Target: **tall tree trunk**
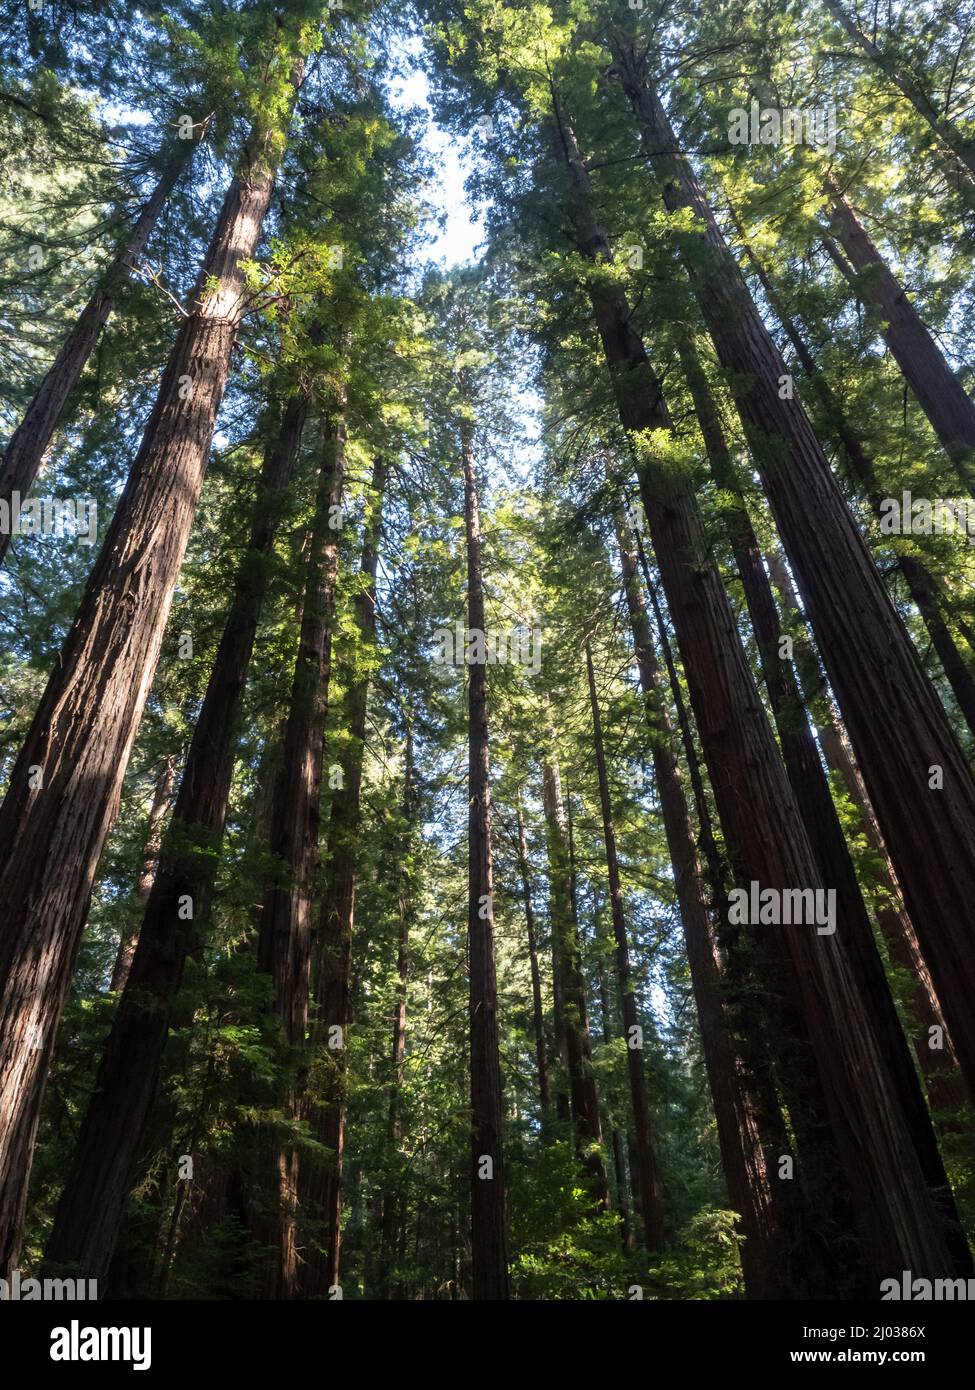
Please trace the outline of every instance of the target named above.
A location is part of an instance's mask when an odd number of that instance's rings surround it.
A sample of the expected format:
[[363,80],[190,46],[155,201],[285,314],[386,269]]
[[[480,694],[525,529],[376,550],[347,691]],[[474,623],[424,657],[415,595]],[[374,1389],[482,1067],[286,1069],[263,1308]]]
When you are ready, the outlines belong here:
[[688,256],[688,269],[721,365],[750,387],[736,394],[736,403],[781,536],[800,587],[813,629],[955,1042],[964,1074],[975,1078],[975,1016],[969,1006],[967,981],[975,975],[975,939],[967,926],[967,906],[975,897],[975,779],[850,513],[799,400],[780,395],[780,383],[789,376],[687,160],[682,155],[665,112],[631,46],[614,45],[615,63],[663,185],[668,207],[691,209],[700,228],[694,239],[706,257]]
[[[765,269],[748,243],[740,222],[731,212],[747,258],[762,286],[765,295],[792,346],[830,425],[840,443],[856,484],[878,518],[882,516],[883,497],[873,462],[826,377],[819,367],[798,325],[785,308]],[[942,597],[938,581],[916,555],[896,550],[894,559],[912,600],[919,611],[963,717],[975,737],[975,678],[957,646],[942,612]]]
[[[333,419],[327,423],[316,501],[289,715],[285,734],[283,772],[277,786],[271,821],[270,848],[281,874],[268,889],[262,907],[258,946],[258,966],[273,977],[275,1003],[285,1045],[294,1054],[304,1052],[308,1020],[313,901],[318,860],[321,778],[332,659],[332,639],[345,466],[346,431],[343,399]],[[298,1196],[298,1154],[294,1149],[276,1152],[279,1201],[269,1220],[272,1254],[267,1273],[267,1296],[289,1298],[297,1294],[299,1273],[296,1240],[296,1212]],[[299,1117],[301,1082],[295,1081],[286,1105],[293,1116]]]
[[[763,1038],[752,1029],[745,1047],[736,1040],[725,997],[728,973],[735,973],[736,960],[728,959],[723,977],[721,950],[712,933],[693,834],[643,596],[640,589],[630,535],[621,517],[616,525],[624,591],[632,627],[637,666],[651,740],[655,777],[674,875],[707,1075],[714,1108],[724,1172],[732,1205],[739,1214],[744,1242],[739,1251],[747,1294],[753,1299],[790,1297],[818,1291],[813,1275],[804,1286],[787,1256],[793,1232],[802,1215],[788,1199],[787,1189],[771,1177],[779,1155],[787,1151],[786,1131],[773,1086]],[[727,922],[728,905],[699,773],[694,778],[696,798],[721,920]],[[667,663],[683,739],[691,764],[697,757],[655,593],[651,588],[661,645]]]
[[90,1277],[103,1278],[109,1267],[158,1080],[160,1066],[187,957],[199,942],[200,925],[208,916],[229,799],[235,755],[235,733],[267,582],[267,564],[279,522],[282,496],[291,479],[305,413],[304,397],[290,399],[273,441],[266,449],[247,551],[237,575],[235,592],[191,741],[169,829],[148,898],[128,978],[106,1043],[45,1254],[48,1264],[76,1267]]
[[[179,140],[174,148],[163,151],[164,168],[151,195],[141,209],[124,245],[119,249],[48,370],[9,441],[0,466],[0,507],[4,504],[12,511],[18,500],[25,500],[35,481],[43,459],[66,404],[78,382],[99,335],[124,286],[136,268],[159,217],[194,148],[193,142]],[[9,532],[0,531],[0,560],[1,564],[14,531],[14,519],[11,513]]]
[[[572,879],[565,814],[559,768],[553,752],[543,763],[543,792],[549,872],[550,917],[554,956],[562,986],[562,1023],[564,1032],[572,1116],[580,1160],[585,1168],[594,1202],[605,1210],[609,1207],[608,1181],[602,1151],[602,1131],[592,1062],[585,980],[582,971],[578,925],[573,906]],[[550,727],[550,743],[555,741]]]
[[624,905],[615,830],[603,741],[602,724],[590,641],[586,641],[586,661],[593,729],[593,741],[602,815],[611,911],[616,947],[616,968],[623,1024],[627,1046],[627,1059],[633,1120],[632,1140],[637,1161],[632,1174],[635,1198],[642,1216],[646,1249],[654,1253],[663,1246],[664,1230],[658,1163],[654,1145],[642,1044],[642,1035],[632,983]]
[[[965,1099],[965,1088],[957,1069],[957,1060],[944,1017],[910,919],[904,907],[899,885],[861,776],[843,730],[833,714],[814,652],[801,635],[796,648],[807,701],[819,696],[825,707],[819,726],[819,741],[828,766],[841,780],[860,815],[861,826],[883,869],[882,886],[889,901],[877,909],[877,919],[893,962],[908,970],[914,982],[913,1003],[921,1033],[915,1036],[915,1050],[933,1101],[946,1106],[958,1105]],[[780,553],[774,550],[768,554],[768,565],[785,612],[802,622],[802,616],[788,571]]]
[[[148,899],[156,873],[163,837],[165,819],[171,807],[179,759],[175,754],[165,758],[155,786],[148,822],[148,830],[141,864],[136,878],[135,899],[139,909],[143,909]],[[138,940],[138,927],[130,929],[124,927],[110,984],[110,993],[120,992],[127,982]]]
[[361,649],[354,657],[356,670],[366,669],[352,680],[345,700],[348,736],[340,755],[342,781],[333,798],[329,825],[326,886],[321,907],[315,986],[316,1012],[312,1041],[327,1059],[325,1095],[312,1097],[308,1115],[317,1137],[334,1156],[327,1174],[311,1173],[309,1183],[302,1182],[302,1204],[317,1208],[325,1229],[319,1247],[307,1246],[301,1286],[307,1296],[326,1296],[329,1287],[339,1284],[341,1185],[346,1105],[344,1091],[345,1053],[350,1016],[350,983],[362,785],[370,678],[369,665],[375,643],[376,620],[375,603],[383,498],[388,470],[387,460],[379,455],[374,462],[360,566],[360,585],[353,603]]
[[883,72],[935,134],[950,155],[949,165],[956,179],[970,195],[975,195],[975,146],[963,136],[955,124],[943,114],[910,74],[899,65],[895,59],[878,47],[847,12],[839,0],[824,0],[826,7],[859,47],[879,70]]
[[[617,1203],[620,1216],[620,1233],[624,1249],[632,1250],[635,1246],[631,1217],[624,1152],[623,1137],[615,1124],[611,1124],[611,1143]],[[593,911],[596,952],[596,973],[599,996],[602,1036],[604,1045],[610,1047],[613,1037],[614,1021],[606,970],[602,952],[599,903],[594,903]],[[632,1170],[637,1171],[635,1162]]]
[[[469,874],[468,897],[470,999],[471,1131],[471,1191],[473,1298],[499,1300],[509,1297],[504,1175],[502,1110],[493,915],[492,815],[486,669],[482,662],[468,665],[469,747]],[[467,549],[468,630],[485,633],[485,605],[482,573],[480,516],[471,422],[465,416],[461,421],[461,447],[464,482]]]
[[532,988],[533,1016],[536,1062],[538,1075],[540,1112],[542,1128],[546,1128],[551,1104],[545,1043],[544,1016],[537,942],[537,936],[532,899],[524,815],[520,790],[517,794],[516,807],[518,837],[517,848],[517,860],[524,902]]
[[[962,385],[912,303],[861,224],[851,204],[832,178],[827,185],[831,200],[831,222],[850,264],[841,255],[833,258],[855,289],[880,315],[882,335],[966,489],[975,494],[975,404]],[[850,265],[855,274],[850,278]],[[826,239],[827,250],[832,244]]]
[[[669,470],[666,477],[646,463],[639,470],[642,497],[681,652],[716,802],[738,882],[784,891],[824,888],[716,570],[703,562],[708,552],[690,480]],[[845,950],[835,936],[814,935],[808,928],[783,932],[799,990],[804,1024],[811,1039],[856,1210],[863,1225],[866,1284],[876,1287],[893,1260],[903,1259],[902,1268],[950,1269],[948,1253],[878,1043],[862,1010]],[[658,383],[633,325],[630,308],[616,284],[595,277],[589,286],[622,426],[637,434],[671,427]],[[570,130],[561,123],[574,188],[573,221],[580,248],[593,260],[611,260],[608,243],[588,204],[588,182]]]
[[[407,712],[406,725],[403,806],[404,831],[400,857],[400,887],[398,895],[396,978],[391,1053],[391,1080],[389,1089],[387,1130],[391,1152],[395,1150],[402,1137],[401,1106],[406,1037],[407,1008],[410,956],[410,930],[415,910],[415,894],[412,861],[416,804],[414,781],[414,746],[412,716]],[[397,1185],[395,1192],[384,1194],[380,1232],[379,1287],[384,1298],[393,1298],[395,1291],[391,1275],[391,1266],[403,1217],[404,1198]]]
[[740,575],[783,758],[804,827],[825,882],[836,890],[837,926],[847,950],[854,979],[898,1095],[899,1102],[934,1202],[940,1209],[958,1272],[965,1272],[971,1261],[929,1114],[875,942],[873,931],[792,664],[780,654],[781,625],[761,553],[742,497],[713,396],[693,345],[685,338],[680,354],[717,486],[732,500],[724,512],[733,554]]
[[81,604],[15,766],[0,813],[0,897],[5,907],[0,953],[0,1269],[4,1274],[16,1259],[44,1079],[87,912],[100,852],[116,814],[126,765],[155,670],[173,592],[199,498],[210,445],[238,331],[246,287],[242,263],[254,257],[273,189],[284,137],[261,124],[248,135],[237,174],[229,188],[187,314],[178,333],[142,443]]

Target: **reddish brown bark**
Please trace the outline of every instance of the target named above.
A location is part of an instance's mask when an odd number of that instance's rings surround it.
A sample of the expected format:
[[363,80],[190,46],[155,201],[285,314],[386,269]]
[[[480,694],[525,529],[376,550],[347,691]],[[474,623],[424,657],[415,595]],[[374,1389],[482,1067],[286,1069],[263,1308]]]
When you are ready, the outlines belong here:
[[[346,430],[344,416],[339,412],[327,423],[317,492],[281,775],[275,789],[269,845],[280,875],[266,892],[261,913],[258,946],[258,967],[273,977],[275,1006],[286,1047],[300,1054],[306,1045],[311,953],[312,913],[318,858],[321,779],[332,660],[332,636],[344,483]],[[275,1247],[267,1269],[267,1296],[289,1298],[298,1293],[299,1265],[296,1237],[299,1174],[298,1153],[293,1149],[275,1151],[279,1201],[267,1227],[260,1217],[258,1234]],[[301,1113],[300,1082],[286,1103],[293,1116]]]
[[806,834],[824,878],[836,891],[837,927],[847,948],[853,977],[899,1098],[899,1103],[933,1200],[940,1210],[959,1273],[970,1267],[970,1258],[930,1118],[874,939],[873,931],[792,664],[780,651],[781,625],[759,547],[742,497],[711,389],[692,345],[685,340],[681,355],[715,481],[729,501],[723,512],[759,652],[761,669],[778,734],[782,755]]
[[[369,672],[352,680],[346,699],[346,724],[349,736],[341,752],[342,784],[333,797],[328,836],[327,883],[322,903],[319,927],[320,946],[315,971],[316,1018],[312,1037],[327,1060],[324,1096],[314,1098],[309,1117],[317,1136],[335,1157],[323,1181],[317,1172],[308,1184],[302,1183],[302,1202],[318,1207],[324,1227],[321,1241],[307,1248],[301,1286],[309,1296],[325,1296],[330,1286],[339,1284],[341,1217],[341,1187],[346,1108],[344,1090],[345,1050],[351,1010],[350,987],[363,765],[366,737]],[[354,599],[355,619],[362,645],[361,659],[368,659],[375,640],[375,596],[383,497],[388,468],[385,458],[377,457],[373,467],[370,506],[360,565],[360,587]],[[333,1047],[339,1029],[342,1047]]]
[[247,552],[237,577],[235,592],[190,745],[172,818],[146,905],[130,971],[100,1063],[93,1092],[80,1132],[46,1252],[48,1264],[78,1268],[102,1279],[109,1268],[155,1092],[160,1067],[187,956],[199,944],[201,927],[208,915],[230,792],[235,753],[234,737],[267,581],[266,564],[278,526],[281,493],[288,486],[299,445],[306,404],[301,396],[290,399],[274,441],[266,450]]
[[[745,239],[742,227],[734,218],[747,257],[780,324],[841,446],[848,465],[860,490],[877,516],[881,517],[883,497],[872,460],[827,379],[816,362],[798,325],[785,308],[764,268]],[[944,617],[940,587],[935,577],[916,554],[897,551],[893,557],[909,593],[921,616],[964,719],[975,736],[975,678],[957,646]]]
[[[956,1106],[964,1101],[966,1093],[947,1026],[911,921],[904,904],[896,876],[859,771],[844,732],[823,691],[820,671],[814,654],[800,632],[797,653],[807,699],[818,697],[825,710],[819,724],[819,739],[828,767],[838,775],[859,812],[862,829],[882,868],[880,879],[888,900],[877,909],[876,916],[892,961],[908,970],[914,980],[913,1005],[919,1028],[912,1041],[933,1102],[943,1106]],[[785,612],[801,620],[799,605],[785,564],[779,552],[769,552],[769,568]],[[934,1037],[942,1046],[928,1045]]]
[[[739,1214],[744,1242],[739,1253],[749,1298],[788,1296],[796,1291],[794,1283],[783,1276],[777,1255],[786,1230],[780,1190],[771,1181],[771,1168],[777,1155],[785,1151],[783,1127],[779,1116],[774,1139],[770,1132],[777,1108],[767,1086],[761,1096],[754,1074],[737,1050],[723,995],[719,952],[713,936],[695,842],[648,619],[627,529],[620,519],[617,530],[623,582],[651,745],[656,784],[674,876],[686,951],[699,1023],[702,1048],[715,1115],[724,1172],[732,1205]],[[702,785],[697,794],[702,808],[700,832],[710,840],[710,858],[717,859]],[[711,862],[716,899],[726,904],[720,866]],[[676,704],[686,743],[694,752],[682,699]]]
[[[713,568],[702,560],[708,552],[689,477],[644,465],[640,471],[641,492],[680,650],[717,806],[737,881],[785,890],[824,887],[739,639],[725,593]],[[837,936],[816,936],[808,927],[782,932],[799,990],[804,1027],[808,1030],[861,1225],[868,1284],[876,1284],[898,1257],[934,1269],[952,1267],[935,1213],[875,1036],[861,1008],[848,959]],[[593,308],[624,429],[638,433],[671,427],[657,381],[632,322],[629,306],[615,283],[597,275],[589,282]],[[572,219],[580,249],[595,262],[612,257],[588,203],[588,181],[569,129],[561,123],[573,185]],[[739,793],[749,786],[747,802]]]
[[799,400],[780,394],[780,383],[788,374],[674,133],[632,42],[613,43],[615,65],[660,178],[667,207],[691,209],[698,226],[686,264],[721,365],[748,387],[736,393],[736,405],[847,728],[966,1076],[975,1079],[975,1016],[969,1006],[967,981],[975,975],[975,939],[967,924],[968,905],[975,897],[975,779],[866,547]]
[[227,193],[188,311],[177,335],[138,454],[75,619],[12,774],[0,815],[0,845],[4,866],[0,894],[4,907],[0,959],[0,1269],[5,1273],[16,1257],[44,1078],[80,938],[102,845],[116,814],[124,772],[155,669],[172,596],[202,486],[209,448],[240,322],[245,286],[241,264],[255,254],[273,189],[281,139],[255,127],[245,145],[238,172]]

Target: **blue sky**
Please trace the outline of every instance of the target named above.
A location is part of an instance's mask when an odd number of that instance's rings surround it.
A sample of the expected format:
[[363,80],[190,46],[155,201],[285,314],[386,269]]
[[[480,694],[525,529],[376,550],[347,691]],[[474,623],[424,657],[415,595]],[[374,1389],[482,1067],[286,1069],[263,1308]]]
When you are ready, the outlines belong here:
[[426,128],[422,143],[434,166],[433,180],[426,191],[433,208],[444,220],[443,230],[423,252],[424,258],[442,264],[445,268],[477,259],[479,245],[484,235],[483,221],[467,196],[463,183],[473,168],[465,141],[446,132],[434,122],[430,106],[426,74],[416,65],[423,42],[415,35],[407,40],[399,57],[401,75],[391,79],[389,85],[390,98],[394,106],[404,110],[418,106],[426,115]]

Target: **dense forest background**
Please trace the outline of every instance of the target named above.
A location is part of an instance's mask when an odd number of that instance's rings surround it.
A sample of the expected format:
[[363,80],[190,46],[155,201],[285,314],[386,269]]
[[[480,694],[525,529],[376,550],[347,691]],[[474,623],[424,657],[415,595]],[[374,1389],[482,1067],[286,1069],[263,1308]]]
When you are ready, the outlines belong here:
[[[972,1277],[975,983],[975,509],[975,7],[970,0],[488,0],[420,2],[3,0],[0,99],[0,989],[0,1274],[93,1278],[114,1299],[879,1299],[885,1279]],[[467,173],[468,212],[484,228],[478,259],[451,265],[440,254],[456,201],[440,159]]]

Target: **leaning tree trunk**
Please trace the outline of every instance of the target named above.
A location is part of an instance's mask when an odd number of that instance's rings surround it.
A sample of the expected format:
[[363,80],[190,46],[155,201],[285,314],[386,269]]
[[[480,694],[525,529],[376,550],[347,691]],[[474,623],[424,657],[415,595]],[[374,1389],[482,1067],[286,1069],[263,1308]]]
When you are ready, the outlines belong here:
[[[975,494],[975,403],[962,385],[912,303],[861,224],[852,205],[832,178],[828,183],[832,225],[850,263],[838,254],[832,257],[843,274],[851,279],[854,288],[880,315],[882,336],[966,489]],[[827,237],[824,243],[832,255],[833,247]]]
[[955,178],[964,188],[970,197],[975,196],[975,146],[962,135],[955,123],[943,114],[910,74],[904,71],[891,56],[878,47],[850,16],[838,0],[824,0],[825,5],[857,45],[901,93],[934,133],[949,154],[949,166]]
[[236,729],[267,582],[267,564],[279,522],[282,496],[289,483],[299,445],[306,404],[303,396],[291,397],[273,442],[266,450],[247,551],[237,575],[235,592],[191,741],[169,829],[146,905],[128,978],[102,1056],[93,1091],[80,1131],[46,1251],[48,1265],[79,1268],[88,1277],[105,1278],[111,1262],[138,1156],[141,1149],[187,956],[200,942],[200,925],[208,915],[229,800],[235,754]]
[[[829,769],[838,776],[859,813],[862,830],[883,869],[881,882],[887,901],[877,909],[877,919],[892,961],[907,969],[913,981],[913,1005],[922,1036],[914,1037],[915,1051],[934,1103],[949,1107],[963,1103],[966,1094],[948,1029],[911,921],[905,909],[895,873],[861,777],[844,732],[831,707],[816,657],[802,626],[796,642],[797,661],[807,700],[812,701],[818,695],[824,708],[819,724],[819,741]],[[802,624],[802,616],[786,565],[777,550],[768,553],[768,565],[785,613]]]
[[125,769],[157,663],[171,600],[201,491],[208,454],[244,306],[246,286],[242,263],[255,256],[283,144],[282,133],[257,125],[246,140],[237,175],[230,185],[186,316],[177,335],[139,451],[78,611],[16,764],[0,813],[0,897],[5,907],[0,956],[0,1273],[16,1261],[44,1078],[85,921],[100,852],[117,811]]
[[[690,478],[644,464],[640,468],[641,493],[681,653],[718,810],[738,882],[779,891],[824,888],[716,570],[701,561],[708,552]],[[876,1285],[897,1258],[902,1268],[944,1270],[952,1264],[877,1040],[862,1009],[844,946],[834,935],[815,935],[808,927],[783,933],[800,993],[800,1001],[863,1234],[867,1286]],[[658,383],[632,322],[631,310],[617,284],[596,274],[590,282],[590,295],[623,427],[638,435],[671,426]],[[588,181],[569,129],[561,124],[574,187],[573,220],[580,247],[594,262],[612,259],[608,244],[587,203]]]
[[623,1025],[627,1044],[627,1058],[633,1119],[633,1139],[636,1161],[632,1174],[634,1195],[642,1216],[646,1250],[653,1252],[662,1248],[664,1232],[659,1173],[652,1131],[648,1092],[642,1045],[642,1034],[631,977],[628,940],[615,829],[603,741],[602,720],[597,693],[591,647],[587,640],[586,661],[593,729],[593,739],[605,844],[611,911],[616,947],[616,968]]
[[[695,840],[677,759],[650,628],[627,528],[621,517],[617,529],[624,593],[632,629],[635,655],[649,733],[658,796],[670,855],[707,1076],[715,1114],[722,1163],[731,1203],[740,1216],[744,1241],[739,1254],[748,1297],[756,1299],[794,1294],[795,1281],[782,1278],[784,1264],[780,1257],[788,1227],[784,1195],[770,1175],[776,1156],[784,1151],[784,1128],[768,1084],[759,1093],[752,1070],[738,1053],[723,994],[718,951],[712,932]],[[715,897],[725,902],[720,868],[712,865]],[[777,1121],[775,1138],[766,1133],[771,1121]]]
[[[0,467],[0,501],[13,509],[17,498],[24,500],[32,487],[65,406],[79,380],[100,333],[126,283],[135,270],[160,215],[194,148],[192,142],[180,142],[166,153],[164,169],[150,197],[143,206],[124,246],[117,252],[44,377],[8,443]],[[0,560],[1,564],[15,528],[12,515],[9,533],[0,533]]]
[[[149,897],[156,872],[163,839],[165,819],[171,807],[179,759],[174,755],[169,755],[164,760],[154,791],[148,822],[148,830],[142,860],[136,881],[135,898],[139,911],[143,910]],[[123,929],[110,984],[110,992],[115,993],[123,990],[129,975],[138,940],[138,927]]]
[[559,767],[553,754],[543,762],[543,794],[549,873],[550,926],[553,943],[553,956],[562,987],[562,1024],[565,1044],[572,1116],[579,1156],[587,1175],[590,1192],[595,1203],[606,1210],[609,1206],[608,1180],[602,1151],[602,1132],[592,1060],[585,980],[582,971],[578,924],[574,911],[568,841]]
[[[765,269],[744,237],[744,232],[733,212],[732,216],[746,255],[779,322],[842,448],[847,464],[875,515],[881,518],[883,498],[872,460],[826,377],[819,367],[798,325],[785,308]],[[912,600],[919,612],[966,724],[975,737],[975,678],[959,650],[942,611],[943,603],[939,583],[917,555],[895,550],[894,559]]]
[[658,98],[631,46],[614,44],[616,66],[663,185],[667,206],[692,210],[699,229],[685,261],[721,365],[749,387],[736,393],[736,404],[860,766],[967,1077],[975,1079],[975,1015],[970,1007],[967,982],[975,975],[975,938],[967,926],[968,905],[975,899],[975,779],[848,508],[800,402],[779,390],[789,373],[762,320]]
[[782,631],[770,583],[738,483],[711,389],[692,343],[685,339],[680,354],[716,484],[730,502],[724,508],[727,531],[744,592],[783,758],[804,827],[825,882],[836,890],[837,926],[848,951],[853,976],[891,1076],[922,1169],[936,1205],[941,1209],[946,1235],[959,1273],[971,1267],[971,1260],[929,1114],[876,944],[850,854],[792,664],[781,656]]
[[[327,426],[317,492],[281,776],[275,789],[269,847],[281,874],[266,892],[260,916],[257,966],[273,978],[274,1001],[284,1043],[294,1056],[305,1050],[308,1017],[313,905],[318,857],[321,779],[332,660],[332,639],[345,466],[346,426],[341,409]],[[258,1234],[274,1247],[267,1271],[266,1292],[269,1297],[290,1298],[298,1292],[299,1264],[296,1236],[299,1170],[297,1151],[273,1148],[279,1201],[266,1230],[261,1216]],[[300,1083],[295,1082],[286,1105],[296,1119],[300,1112]]]
[[[492,815],[486,673],[484,662],[468,665],[469,745],[469,866],[468,905],[470,998],[471,1134],[471,1194],[473,1298],[499,1300],[509,1297],[503,1153],[502,1111],[493,912]],[[461,445],[465,498],[469,631],[485,633],[485,604],[482,572],[480,515],[471,423],[466,417],[461,420]]]
[[362,785],[371,661],[376,629],[375,600],[383,497],[389,465],[381,455],[374,462],[371,484],[370,514],[366,524],[360,567],[360,587],[355,596],[353,609],[362,650],[355,657],[356,669],[364,671],[351,682],[346,698],[348,739],[339,758],[343,778],[332,802],[328,838],[327,883],[321,908],[315,986],[317,1010],[312,1039],[327,1061],[324,1097],[312,1096],[307,1116],[317,1137],[331,1153],[330,1168],[322,1183],[319,1172],[309,1173],[309,1183],[302,1182],[302,1207],[311,1206],[325,1227],[320,1246],[307,1246],[301,1284],[306,1296],[325,1296],[330,1286],[339,1285],[342,1156],[344,1147],[345,1111],[344,1078],[347,1035],[350,1019],[350,986]]

